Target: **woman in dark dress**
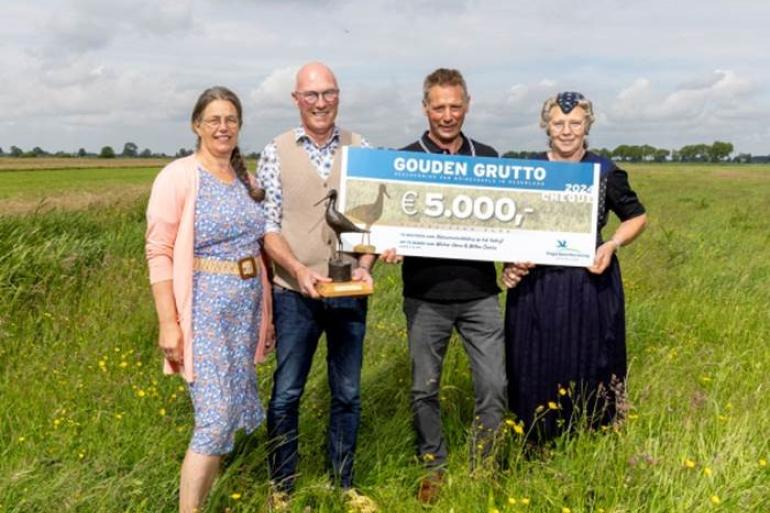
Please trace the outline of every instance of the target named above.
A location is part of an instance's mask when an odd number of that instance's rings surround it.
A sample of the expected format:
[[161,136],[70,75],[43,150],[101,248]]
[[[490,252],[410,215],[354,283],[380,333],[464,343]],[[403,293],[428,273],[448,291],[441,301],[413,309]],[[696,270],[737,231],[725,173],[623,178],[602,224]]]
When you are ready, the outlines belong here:
[[[509,406],[522,422],[531,442],[544,442],[580,425],[594,428],[612,423],[622,413],[625,400],[626,361],[624,295],[616,250],[634,240],[646,225],[646,211],[629,184],[627,174],[610,160],[588,152],[586,138],[594,118],[592,104],[580,93],[564,92],[546,100],[541,113],[541,125],[548,135],[550,150],[541,157],[547,160],[600,163],[601,175],[599,195],[598,240],[594,264],[587,268],[551,266],[535,266],[525,263],[505,264],[502,280],[508,288],[505,316]],[[615,212],[621,222],[614,234],[605,242],[600,232],[607,222],[609,211]]]

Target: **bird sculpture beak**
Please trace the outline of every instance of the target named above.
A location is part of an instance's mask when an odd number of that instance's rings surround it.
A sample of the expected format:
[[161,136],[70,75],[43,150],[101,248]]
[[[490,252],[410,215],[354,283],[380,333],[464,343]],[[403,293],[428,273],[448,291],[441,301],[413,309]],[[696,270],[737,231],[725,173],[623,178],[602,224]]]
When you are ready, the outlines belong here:
[[327,200],[332,196],[332,192],[329,192],[328,194],[314,204],[314,206],[316,206]]

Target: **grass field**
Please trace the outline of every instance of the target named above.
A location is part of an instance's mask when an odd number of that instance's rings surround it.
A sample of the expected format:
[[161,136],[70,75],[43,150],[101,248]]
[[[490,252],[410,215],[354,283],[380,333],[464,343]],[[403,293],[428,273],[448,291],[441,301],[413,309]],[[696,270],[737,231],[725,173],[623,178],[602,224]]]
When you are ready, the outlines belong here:
[[[18,214],[32,211],[45,212],[55,209],[76,210],[118,203],[128,205],[147,193],[147,187],[157,173],[171,159],[118,158],[114,159],[74,158],[1,158],[0,163],[0,214]],[[250,170],[255,168],[255,161],[246,161]]]
[[80,170],[98,168],[106,168],[110,169],[143,167],[144,168],[159,168],[173,159],[167,158],[115,158],[111,159],[91,158],[57,158],[53,157],[23,158],[5,157],[0,159],[0,171],[40,170],[75,169]]
[[[766,403],[770,386],[770,253],[770,168],[754,166],[629,165],[631,180],[649,210],[650,228],[636,243],[620,252],[627,298],[631,409],[627,422],[615,431],[581,434],[559,440],[554,448],[535,458],[523,457],[519,435],[509,429],[499,451],[505,467],[469,474],[467,427],[472,419],[473,397],[467,358],[455,342],[447,357],[442,384],[444,421],[450,449],[449,483],[434,511],[444,513],[770,512],[770,410]],[[174,512],[178,469],[191,433],[192,410],[181,380],[162,376],[155,342],[156,324],[143,256],[144,211],[147,189],[156,169],[0,172],[0,203],[27,196],[26,208],[0,210],[0,512]],[[409,410],[409,370],[398,268],[381,266],[374,272],[379,291],[371,300],[363,378],[363,419],[356,465],[358,484],[389,513],[425,511],[413,497],[422,472],[415,460]],[[294,506],[296,512],[344,512],[337,493],[326,488],[323,444],[329,400],[322,354],[318,354],[303,401],[300,479]],[[262,512],[266,493],[265,433],[262,427],[253,437],[242,438],[213,491],[207,512]],[[135,187],[136,195],[119,202],[85,203],[65,200],[92,186],[104,197]],[[258,368],[263,401],[269,394],[272,362]],[[40,184],[60,203],[36,211]]]

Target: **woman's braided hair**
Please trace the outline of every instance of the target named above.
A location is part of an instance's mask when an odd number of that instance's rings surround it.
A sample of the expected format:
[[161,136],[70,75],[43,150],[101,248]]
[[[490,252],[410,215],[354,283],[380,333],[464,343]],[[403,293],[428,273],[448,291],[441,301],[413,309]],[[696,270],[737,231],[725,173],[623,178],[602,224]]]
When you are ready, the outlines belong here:
[[[215,86],[205,90],[199,97],[196,103],[191,116],[191,123],[194,125],[201,122],[201,118],[204,111],[209,104],[216,100],[222,100],[230,102],[236,109],[240,128],[243,122],[241,102],[236,94],[227,88],[220,86]],[[239,180],[244,184],[253,200],[258,202],[264,200],[265,194],[264,189],[257,187],[252,182],[247,170],[245,162],[237,145],[233,150],[230,159],[230,163]],[[196,148],[200,148],[200,137],[197,138]]]

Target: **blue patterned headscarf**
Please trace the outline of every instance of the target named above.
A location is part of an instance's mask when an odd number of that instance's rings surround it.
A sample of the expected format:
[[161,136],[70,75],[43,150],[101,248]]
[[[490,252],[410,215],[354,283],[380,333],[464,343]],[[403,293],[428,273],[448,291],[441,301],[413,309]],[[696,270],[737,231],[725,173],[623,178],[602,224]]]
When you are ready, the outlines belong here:
[[569,91],[567,92],[562,92],[558,93],[556,97],[556,101],[560,108],[564,114],[568,114],[577,106],[579,101],[585,100],[585,96],[578,92]]

